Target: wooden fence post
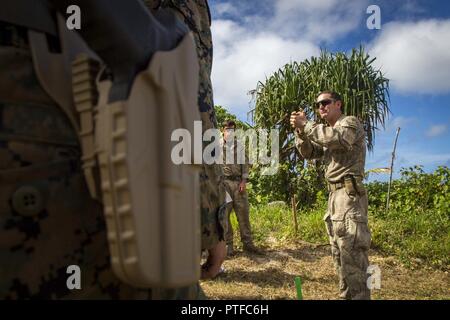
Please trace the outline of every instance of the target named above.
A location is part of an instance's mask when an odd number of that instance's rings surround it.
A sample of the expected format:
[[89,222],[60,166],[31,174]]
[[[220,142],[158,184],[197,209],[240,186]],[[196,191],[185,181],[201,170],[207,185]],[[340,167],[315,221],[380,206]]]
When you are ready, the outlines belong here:
[[296,207],[296,195],[294,194],[291,198],[291,204],[293,216],[295,229],[295,233],[297,234],[298,232],[298,225],[296,213],[297,212]]

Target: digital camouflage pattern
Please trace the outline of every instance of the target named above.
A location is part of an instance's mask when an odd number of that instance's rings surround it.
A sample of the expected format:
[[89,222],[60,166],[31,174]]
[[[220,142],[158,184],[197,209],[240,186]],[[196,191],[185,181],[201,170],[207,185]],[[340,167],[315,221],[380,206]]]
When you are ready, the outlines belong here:
[[[244,179],[248,179],[249,175],[249,170],[250,168],[248,155],[245,149],[245,141],[241,141],[241,137],[234,138],[234,133],[230,135],[230,140],[232,136],[235,142],[231,147],[231,143],[226,142],[222,142],[223,146],[223,162],[222,169],[224,178],[241,180]],[[228,149],[231,152],[227,152]]]
[[[148,298],[152,292],[145,290],[137,290],[121,283],[114,275],[110,266],[105,226],[101,206],[90,198],[80,167],[80,154],[76,134],[62,111],[41,88],[35,76],[29,50],[26,46],[22,48],[3,42],[0,46],[0,247],[0,298],[4,299],[111,298]],[[81,290],[68,290],[66,283],[69,276],[66,272],[69,265],[78,265],[81,270]],[[19,35],[19,29],[1,27],[3,38],[9,34]]]
[[[238,222],[241,240],[243,244],[244,248],[253,248],[253,243],[249,218],[249,204],[247,191],[239,192],[239,185],[242,180],[248,179],[250,166],[248,157],[245,151],[245,144],[240,145],[236,142],[232,144],[224,141],[223,146],[223,163],[222,168],[224,176],[224,183],[225,189],[231,197],[232,201],[227,204],[227,210],[226,214],[227,220],[226,242],[230,253],[232,252],[233,244],[233,231],[230,218],[232,210],[234,209]],[[234,142],[234,133],[229,136]],[[238,152],[238,148],[241,148],[240,152]],[[239,140],[238,136],[236,140]]]
[[[333,258],[340,281],[340,297],[347,299],[370,299],[370,291],[367,287],[368,252],[370,245],[371,237],[368,225],[368,204],[366,191],[362,183],[364,171],[366,147],[365,134],[362,124],[356,117],[342,115],[333,127],[309,121],[302,132],[296,130],[296,145],[302,156],[307,159],[315,159],[323,157],[328,165],[326,173],[326,180],[335,188],[331,188],[328,203],[328,209],[324,218],[331,245]],[[355,182],[352,187],[343,182],[345,176],[354,176]]]
[[225,179],[224,181],[225,189],[230,195],[233,201],[227,204],[226,217],[227,215],[227,224],[226,241],[229,248],[233,248],[233,230],[230,219],[233,208],[238,222],[241,240],[245,248],[253,246],[250,222],[249,219],[249,207],[248,196],[247,191],[239,192],[239,187],[240,181]]
[[[213,53],[211,30],[211,19],[209,7],[206,0],[192,0],[188,1],[180,0],[145,0],[148,7],[152,9],[160,6],[173,8],[179,18],[183,20],[193,33],[200,62],[199,89],[198,101],[202,124],[202,131],[217,127],[217,122],[214,109],[211,77]],[[225,191],[221,183],[222,175],[222,171],[220,166],[216,164],[209,165],[204,164],[200,175],[202,238],[202,250],[210,249],[217,244],[220,240],[224,240],[224,227],[226,226],[225,215]],[[208,146],[209,142],[204,142],[204,147]]]
[[[114,274],[111,268],[106,235],[106,228],[101,205],[89,196],[80,165],[80,149],[75,131],[62,111],[42,89],[34,72],[25,29],[0,23],[0,228],[0,299],[25,299],[29,298],[52,299],[186,299],[205,298],[199,284],[171,290],[155,288],[148,290],[134,288],[121,282]],[[184,17],[191,27],[198,26],[194,31],[199,51],[204,53],[200,60],[203,76],[200,83],[199,98],[204,128],[216,125],[212,102],[211,82],[209,78],[212,49],[209,28],[209,20],[203,21],[208,14],[205,1],[180,1],[179,7],[187,13]],[[220,167],[204,167],[202,178],[202,243],[205,248],[213,246],[224,235],[219,233],[218,213],[225,196],[218,190]],[[69,265],[78,265],[81,270],[81,290],[68,290],[66,282],[70,275],[66,272]],[[175,9],[179,12],[176,2],[172,1]]]

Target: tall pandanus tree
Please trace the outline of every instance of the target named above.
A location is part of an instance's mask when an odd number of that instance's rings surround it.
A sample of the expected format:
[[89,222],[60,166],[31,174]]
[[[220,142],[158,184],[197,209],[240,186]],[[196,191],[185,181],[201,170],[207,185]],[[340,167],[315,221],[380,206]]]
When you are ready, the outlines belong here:
[[301,62],[292,62],[286,65],[267,78],[264,82],[259,82],[254,92],[255,98],[255,108],[253,112],[253,120],[256,127],[279,129],[280,143],[280,163],[288,168],[282,177],[274,176],[282,180],[288,194],[292,194],[293,185],[297,189],[300,172],[303,167],[304,161],[296,151],[293,141],[294,139],[289,122],[290,113],[301,108],[305,111],[310,119],[321,121],[313,108],[314,103],[318,93],[324,90],[332,90],[338,92],[342,96],[344,107],[344,114],[358,117],[362,122],[366,132],[368,149],[373,150],[376,131],[380,126],[384,128],[389,112],[389,81],[373,64],[376,58],[370,57],[361,46],[359,49],[353,49],[351,53],[331,53],[323,50],[319,57],[313,57]]

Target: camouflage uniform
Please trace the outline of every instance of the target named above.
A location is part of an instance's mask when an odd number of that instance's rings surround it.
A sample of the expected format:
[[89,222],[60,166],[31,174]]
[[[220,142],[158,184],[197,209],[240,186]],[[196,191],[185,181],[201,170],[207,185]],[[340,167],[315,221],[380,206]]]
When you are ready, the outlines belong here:
[[[146,0],[145,2],[150,9],[155,9],[160,5],[166,7],[173,8],[179,18],[183,20],[193,33],[195,40],[200,63],[199,90],[198,101],[202,124],[202,131],[217,127],[217,122],[214,110],[212,86],[211,80],[212,60],[213,55],[211,31],[210,27],[211,23],[210,11],[206,0],[168,0],[164,1],[152,0]],[[202,250],[212,249],[219,241],[224,240],[224,231],[226,227],[225,212],[225,190],[221,184],[222,174],[222,168],[216,164],[210,165],[203,164],[200,176],[201,210],[201,220]],[[163,290],[163,297],[167,297],[167,290]],[[204,147],[210,143],[204,142]]]
[[225,189],[231,197],[232,202],[228,203],[226,212],[227,222],[226,242],[230,253],[232,252],[233,244],[233,231],[230,218],[233,207],[238,221],[241,239],[244,249],[253,248],[253,243],[249,218],[249,205],[247,191],[239,192],[239,184],[243,179],[247,180],[249,175],[249,166],[248,158],[244,152],[246,158],[242,161],[238,161],[238,144],[235,142],[231,150],[232,157],[229,156],[233,161],[232,165],[227,163],[227,151],[228,149],[224,143],[223,152],[223,168],[224,180],[223,182]]
[[[1,24],[0,29],[1,38],[0,50],[0,200],[0,298],[7,299],[41,298],[45,299],[62,298],[149,298],[149,290],[137,290],[122,283],[115,277],[110,266],[105,224],[100,204],[90,198],[80,167],[80,153],[76,133],[59,106],[43,91],[35,75],[25,29]],[[77,265],[81,268],[82,290],[70,291],[66,285],[67,275],[66,270],[69,265]]]
[[[161,1],[155,0],[145,0],[145,2],[150,9],[154,9],[160,6],[174,9],[178,16],[189,28],[193,32],[200,62],[199,89],[198,101],[202,124],[202,131],[217,127],[217,122],[214,110],[211,76],[213,52],[211,32],[211,18],[207,0],[165,0]],[[224,237],[223,232],[226,223],[225,218],[225,191],[220,182],[222,177],[222,170],[217,164],[209,165],[204,164],[200,175],[201,201],[202,241],[202,250],[210,249],[216,245]],[[209,142],[204,142],[204,147],[208,146]]]
[[342,115],[333,127],[317,124],[309,121],[302,132],[296,130],[296,145],[302,156],[307,159],[324,158],[328,166],[325,176],[329,184],[330,193],[327,212],[324,218],[331,245],[333,259],[339,276],[341,297],[348,299],[370,299],[370,292],[367,285],[368,250],[370,246],[371,236],[368,227],[368,221],[367,212],[368,208],[367,195],[362,182],[364,170],[366,148],[364,127],[356,117]]
[[[105,223],[101,205],[90,197],[83,175],[80,162],[80,150],[76,132],[61,109],[43,90],[36,77],[33,66],[25,28],[0,23],[0,227],[0,299],[21,299],[32,298],[55,299],[60,298],[75,299],[187,299],[202,298],[203,294],[198,284],[172,290],[154,288],[150,290],[134,288],[121,282],[111,270]],[[207,8],[204,1],[172,1],[172,5],[178,10],[186,13],[185,19],[194,30],[200,55],[202,70],[199,94],[200,108],[202,112],[204,126],[212,127],[215,123],[209,74],[212,54]],[[217,167],[207,167],[202,176],[202,214],[203,246],[208,248],[216,244],[220,236],[217,215],[224,196],[219,191],[215,179],[221,179]],[[68,290],[66,282],[69,276],[66,272],[69,265],[78,265],[81,270],[81,290]]]

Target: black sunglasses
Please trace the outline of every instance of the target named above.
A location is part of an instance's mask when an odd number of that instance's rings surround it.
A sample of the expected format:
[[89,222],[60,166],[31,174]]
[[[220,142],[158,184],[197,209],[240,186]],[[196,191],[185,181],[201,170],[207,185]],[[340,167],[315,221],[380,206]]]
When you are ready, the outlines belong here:
[[336,101],[337,100],[331,99],[325,99],[320,101],[319,101],[315,103],[316,108],[319,108],[320,106],[324,106],[324,107]]

